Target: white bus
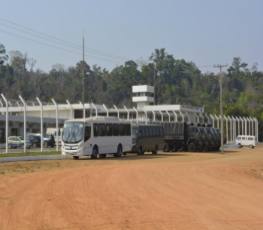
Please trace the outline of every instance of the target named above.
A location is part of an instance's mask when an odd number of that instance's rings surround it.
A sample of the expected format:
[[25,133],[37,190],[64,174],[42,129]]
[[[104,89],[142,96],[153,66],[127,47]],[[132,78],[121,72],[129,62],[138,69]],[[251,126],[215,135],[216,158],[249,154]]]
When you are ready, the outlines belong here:
[[131,150],[132,146],[131,125],[130,121],[126,120],[121,120],[117,118],[105,117],[92,117],[84,119],[73,119],[65,121],[63,130],[62,135],[62,155],[71,155],[74,159],[78,159],[80,155],[81,156],[91,156],[92,159],[96,159],[99,154],[99,158],[105,158],[107,154],[112,154],[116,157],[121,157],[122,153]]

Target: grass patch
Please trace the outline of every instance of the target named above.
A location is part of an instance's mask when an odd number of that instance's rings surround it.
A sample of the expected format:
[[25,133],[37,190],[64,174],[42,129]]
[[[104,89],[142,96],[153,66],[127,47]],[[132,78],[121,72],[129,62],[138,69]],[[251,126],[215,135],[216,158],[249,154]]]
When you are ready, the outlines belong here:
[[7,157],[16,157],[31,156],[36,156],[51,155],[61,155],[61,151],[52,151],[50,152],[35,152],[19,153],[14,153],[0,154],[0,158]]

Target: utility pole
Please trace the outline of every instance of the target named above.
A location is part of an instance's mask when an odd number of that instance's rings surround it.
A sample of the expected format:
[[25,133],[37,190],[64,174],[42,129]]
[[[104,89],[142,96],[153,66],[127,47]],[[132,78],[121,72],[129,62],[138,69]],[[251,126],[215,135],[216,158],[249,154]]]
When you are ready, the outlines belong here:
[[84,104],[85,103],[84,100],[84,36],[83,39],[83,55],[82,70],[82,87],[83,85],[82,94],[82,103]]
[[223,126],[223,108],[222,93],[222,69],[223,67],[227,67],[229,65],[225,64],[227,65],[214,65],[214,67],[216,67],[220,68],[220,106],[221,122],[221,151],[222,155],[224,153],[223,142],[223,129],[224,131]]
[[154,70],[154,106],[156,104],[155,99],[155,64],[153,64]]

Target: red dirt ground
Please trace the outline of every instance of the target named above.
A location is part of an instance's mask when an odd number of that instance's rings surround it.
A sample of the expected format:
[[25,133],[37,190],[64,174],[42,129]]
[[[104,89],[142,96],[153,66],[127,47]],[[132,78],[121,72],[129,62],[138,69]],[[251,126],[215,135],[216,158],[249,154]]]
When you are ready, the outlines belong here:
[[0,230],[28,229],[49,230],[68,229],[72,230],[93,229],[105,229],[109,230],[124,229],[161,229],[230,229],[263,229],[263,147],[252,149],[230,149],[223,155],[216,153],[160,153],[156,156],[148,154],[142,156],[128,155],[119,159],[111,158],[93,160],[86,158],[79,160],[42,161],[11,163],[0,163]]

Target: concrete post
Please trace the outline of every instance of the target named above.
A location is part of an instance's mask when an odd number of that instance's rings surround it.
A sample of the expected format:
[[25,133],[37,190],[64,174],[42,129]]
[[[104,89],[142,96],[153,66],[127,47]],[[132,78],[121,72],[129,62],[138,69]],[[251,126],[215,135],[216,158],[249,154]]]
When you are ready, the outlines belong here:
[[58,151],[58,106],[54,99],[52,97],[52,101],[56,107],[56,132],[57,136],[56,141],[56,151]]
[[78,102],[82,105],[83,109],[83,118],[86,118],[86,113],[85,104],[84,104],[80,101]]
[[152,108],[151,110],[153,114],[153,121],[155,121],[155,113]]
[[136,117],[137,123],[138,125],[138,112],[134,106],[133,109],[134,109],[136,113]]
[[167,112],[169,119],[169,123],[170,121],[170,115],[166,109],[166,114]]
[[117,111],[118,117],[119,119],[119,111],[115,105],[114,106],[115,110]]
[[176,121],[178,121],[177,113],[175,111],[171,111],[174,113],[174,121],[178,122]]
[[106,110],[107,116],[108,118],[109,116],[109,112],[106,106],[103,104],[104,109]]
[[229,142],[228,135],[228,120],[226,116],[224,116],[224,117],[226,121],[226,132],[227,144]]
[[26,152],[26,143],[27,145],[26,138],[26,126],[27,128],[26,123],[26,103],[20,94],[19,97],[22,102],[24,106],[24,152]]
[[98,116],[97,109],[95,105],[93,104],[95,103],[91,103],[94,108],[96,112],[96,118]]
[[144,108],[142,108],[146,116],[146,126],[147,124],[147,113]]
[[73,119],[73,109],[69,101],[67,99],[66,101],[69,106],[70,106],[71,112],[70,119]]
[[124,108],[127,112],[127,120],[129,120],[129,111],[126,107],[125,105]]
[[1,94],[2,97],[6,104],[6,153],[8,153],[8,135],[9,123],[9,119],[8,106],[8,102],[7,100],[3,94]]
[[182,118],[182,122],[184,122],[185,121],[184,116],[181,111],[178,112],[181,114]]
[[[43,107],[42,103],[38,97],[36,97],[37,100],[41,107],[41,152],[43,152]],[[58,137],[58,132],[57,134],[57,139]]]

